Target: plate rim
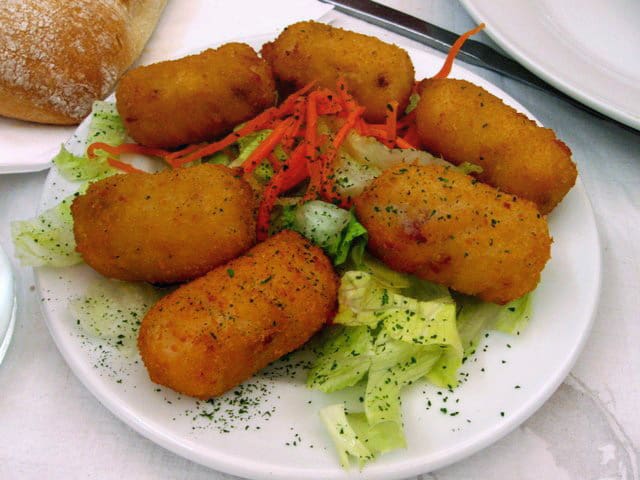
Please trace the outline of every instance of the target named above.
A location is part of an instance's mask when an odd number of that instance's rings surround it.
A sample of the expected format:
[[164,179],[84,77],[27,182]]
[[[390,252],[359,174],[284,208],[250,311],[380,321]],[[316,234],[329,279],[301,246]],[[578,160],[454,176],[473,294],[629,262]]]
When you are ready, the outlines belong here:
[[6,284],[7,288],[0,291],[0,365],[1,365],[8,350],[13,335],[15,324],[17,306],[16,293],[16,284],[11,261],[0,244],[0,284]]
[[[496,442],[514,430],[539,409],[561,384],[575,364],[590,334],[595,318],[601,291],[602,275],[602,248],[594,212],[580,176],[578,177],[574,188],[587,208],[594,237],[594,249],[598,252],[593,259],[594,289],[590,304],[584,312],[590,312],[583,329],[576,341],[568,361],[549,378],[535,396],[529,397],[518,410],[512,413],[499,424],[482,432],[479,439],[465,443],[455,452],[427,464],[419,458],[412,460],[403,460],[393,464],[393,471],[372,471],[373,464],[352,478],[362,478],[392,480],[425,473],[450,465],[479,451]],[[221,472],[259,480],[279,478],[290,480],[299,479],[301,475],[309,479],[323,480],[327,478],[327,468],[312,472],[295,467],[277,466],[268,471],[263,464],[257,463],[250,457],[239,461],[237,456],[211,451],[205,455],[190,446],[191,442],[163,433],[137,416],[134,409],[116,400],[95,377],[84,375],[82,366],[76,363],[71,352],[65,349],[61,330],[56,330],[47,312],[47,302],[39,302],[45,322],[57,348],[76,377],[116,418],[141,435],[168,450],[189,460]],[[500,98],[514,103],[531,118],[538,121],[523,105],[498,86],[463,67],[454,65],[451,77],[455,77],[456,70],[461,71],[475,80],[488,84],[500,92]],[[49,170],[39,202],[38,213],[42,210],[50,188],[51,178],[57,175],[55,169]],[[410,56],[426,54],[441,59],[434,51],[405,47]],[[273,33],[243,37],[237,41],[257,41],[273,38]],[[41,278],[42,269],[34,268],[35,286],[43,297]],[[334,478],[338,471],[344,474],[336,460],[336,469],[332,470]],[[209,47],[203,46],[198,51]]]
[[460,0],[461,4],[467,13],[478,23],[484,22],[486,26],[484,30],[486,34],[518,62],[539,77],[562,92],[608,117],[624,124],[636,130],[640,130],[640,109],[635,111],[616,108],[607,104],[605,99],[601,99],[591,96],[586,92],[570,78],[565,78],[532,59],[523,53],[518,46],[511,41],[504,31],[482,16],[480,5],[489,6],[491,2],[480,3],[476,0]]

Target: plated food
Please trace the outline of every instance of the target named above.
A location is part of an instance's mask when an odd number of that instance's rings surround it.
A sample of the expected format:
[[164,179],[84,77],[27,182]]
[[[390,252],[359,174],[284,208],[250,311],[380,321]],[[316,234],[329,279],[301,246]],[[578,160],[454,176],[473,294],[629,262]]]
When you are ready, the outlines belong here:
[[[205,145],[198,145],[173,152],[154,152],[156,157],[162,159],[178,173],[196,168],[188,164],[224,161],[242,166],[245,175],[251,172],[261,185],[260,206],[256,219],[258,237],[266,231],[268,237],[276,229],[297,230],[321,247],[344,272],[340,286],[340,310],[338,318],[365,323],[346,327],[366,332],[371,319],[361,314],[371,308],[384,312],[385,322],[376,326],[377,332],[387,332],[403,348],[415,349],[421,360],[419,369],[414,371],[415,379],[404,378],[403,382],[412,382],[428,374],[431,381],[447,384],[450,379],[443,371],[432,371],[434,366],[452,365],[461,360],[462,349],[467,347],[464,335],[456,340],[455,310],[448,290],[439,288],[428,297],[424,296],[427,284],[395,272],[387,272],[382,265],[368,257],[358,260],[358,251],[364,246],[361,219],[336,205],[349,206],[350,201],[358,203],[358,198],[345,193],[353,181],[362,182],[366,196],[370,184],[376,185],[376,175],[382,178],[392,173],[384,171],[390,164],[375,159],[371,151],[382,152],[407,164],[408,169],[415,168],[412,162],[428,162],[430,158],[408,148],[403,149],[397,144],[416,138],[408,120],[392,105],[389,111],[395,111],[395,115],[388,115],[383,124],[373,124],[361,119],[362,107],[350,96],[347,82],[341,82],[331,91],[326,87],[318,89],[313,85],[237,128],[234,134]],[[430,319],[424,313],[427,304],[438,311],[439,326],[452,334],[447,337],[417,341],[398,334],[397,326],[404,324],[403,315],[398,302],[414,302],[418,319],[428,325]],[[160,303],[158,308],[180,308],[179,304],[190,305],[190,300],[183,302],[177,299],[192,299],[197,294],[204,309],[214,309],[224,316],[225,312],[216,299],[216,290],[222,295],[226,287],[204,287],[206,276],[168,295],[166,304]],[[346,138],[350,138],[349,147],[358,143],[358,137],[368,138],[367,154],[357,157],[371,159],[365,164],[354,160],[355,156],[347,154],[341,148]],[[106,156],[92,159],[113,166],[126,159],[126,149],[136,150],[123,144],[119,147],[105,147]],[[233,262],[215,270],[216,285],[221,284],[226,277],[230,286],[237,273]],[[368,282],[363,287],[368,294],[361,300],[373,301],[363,310],[358,300],[350,295],[349,285],[355,285],[364,280]],[[362,459],[371,454],[380,454],[383,450],[367,439],[364,446],[367,453],[348,453]],[[294,245],[290,238],[283,248],[278,249],[278,256],[282,257],[283,265],[287,265],[288,251]],[[198,321],[200,333],[218,332],[213,325],[204,328],[207,316]],[[161,324],[176,316],[163,316],[161,311],[152,310],[149,318],[158,318]],[[366,368],[370,386],[376,377],[372,372],[376,371],[375,363]],[[340,175],[333,175],[328,159],[340,165]],[[475,181],[451,165],[452,171],[471,182]],[[321,378],[324,391],[331,387],[324,377],[316,375],[315,380]],[[267,285],[273,281],[275,276],[268,275],[259,279]],[[352,417],[344,416],[351,428],[358,428]],[[399,418],[391,416],[385,419],[397,427]],[[375,361],[368,353],[361,357],[366,362]],[[356,375],[349,378],[357,385],[362,378]],[[317,126],[316,137],[309,128],[308,124]],[[284,150],[286,156],[279,157],[278,146]],[[298,184],[307,185],[307,189],[297,190]],[[422,296],[416,297],[418,285],[422,290]],[[277,297],[268,302],[272,306],[279,301]],[[169,352],[158,342],[159,351]],[[308,114],[315,106],[317,115]],[[246,277],[242,275],[237,279],[240,284]],[[325,375],[320,367],[314,371]],[[406,150],[402,156],[398,156],[399,150]],[[184,289],[186,297],[177,293]],[[382,342],[383,338],[378,336],[375,342]],[[295,269],[286,271],[295,276]],[[441,357],[441,351],[447,351],[447,355]],[[286,299],[286,291],[279,295]],[[289,131],[298,134],[286,136]],[[401,342],[413,344],[410,348]],[[346,182],[346,172],[351,172]],[[189,248],[188,238],[184,248]],[[147,175],[134,173],[129,176]],[[170,352],[174,348],[168,342]],[[403,168],[395,166],[396,172]],[[371,148],[375,141],[378,147]],[[484,189],[493,192],[490,186]],[[370,402],[365,399],[365,408]],[[315,148],[307,150],[309,144]],[[353,372],[362,370],[359,366]],[[314,301],[312,305],[321,305]],[[373,428],[378,424],[369,424]],[[348,297],[348,304],[343,302]]]
[[441,166],[418,166],[410,165],[389,169],[376,179],[355,202],[357,215],[369,233],[368,248],[394,270],[413,274],[421,278],[445,285],[459,292],[477,296],[485,301],[503,304],[521,297],[537,286],[543,268],[550,257],[551,242],[546,221],[535,206],[527,200],[495,190],[471,177]]
[[71,209],[74,220],[74,235],[78,251],[86,263],[106,277],[130,281],[142,281],[158,284],[170,284],[187,281],[199,277],[243,253],[255,243],[254,195],[248,184],[224,166],[204,164],[190,169],[165,171],[152,175],[141,173],[112,176],[91,184],[87,192],[74,200]]
[[169,294],[154,305],[142,322],[138,339],[141,355],[153,381],[185,394],[204,399],[218,396],[235,387],[272,362],[305,344],[332,316],[337,298],[338,281],[330,261],[321,250],[295,232],[283,231],[256,246],[244,255]]
[[251,118],[274,104],[276,97],[273,75],[268,65],[247,44],[229,43],[215,49],[211,49],[175,61],[163,62],[134,69],[123,76],[116,90],[117,107],[129,135],[138,143],[152,147],[171,148],[204,141],[227,133],[238,124]]
[[535,202],[542,214],[549,214],[575,184],[577,176],[576,166],[571,157],[571,150],[555,134],[551,129],[540,127],[535,122],[478,86],[461,79],[428,79],[420,84],[421,100],[416,109],[416,124],[421,141],[426,148],[457,165],[467,162],[476,164],[483,169],[477,175],[478,179],[504,191]]
[[367,120],[373,122],[383,122],[387,114],[387,104],[395,100],[402,111],[407,106],[414,82],[414,67],[406,51],[396,46],[381,41],[373,37],[332,27],[321,23],[311,21],[294,24],[288,27],[272,42],[266,43],[261,50],[262,55],[270,64],[276,77],[286,91],[287,86],[291,85],[295,88],[300,88],[313,80],[323,87],[334,88],[338,78],[344,78],[356,100],[366,108],[364,115]]

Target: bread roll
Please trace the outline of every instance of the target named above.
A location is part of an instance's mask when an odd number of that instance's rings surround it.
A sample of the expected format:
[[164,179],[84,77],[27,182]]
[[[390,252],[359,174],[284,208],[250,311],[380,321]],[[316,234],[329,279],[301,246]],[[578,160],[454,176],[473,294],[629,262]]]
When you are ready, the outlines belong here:
[[0,5],[0,115],[42,123],[71,125],[79,123],[90,112],[93,100],[104,98],[113,88],[117,80],[138,56],[153,30],[167,0],[1,0]]

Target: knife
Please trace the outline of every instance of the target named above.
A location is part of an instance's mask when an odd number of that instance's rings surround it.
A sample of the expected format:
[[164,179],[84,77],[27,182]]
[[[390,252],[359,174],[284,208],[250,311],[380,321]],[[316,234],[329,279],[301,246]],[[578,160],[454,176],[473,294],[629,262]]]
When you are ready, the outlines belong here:
[[[447,53],[459,35],[435,25],[384,5],[368,0],[321,0],[319,1],[333,5],[335,9],[348,15],[378,26],[428,46],[442,52]],[[553,95],[580,109],[600,118],[614,123],[630,131],[637,133],[635,129],[608,117],[594,110],[550,85],[526,69],[518,63],[484,44],[474,40],[466,40],[456,58],[465,62],[487,69],[491,70]]]

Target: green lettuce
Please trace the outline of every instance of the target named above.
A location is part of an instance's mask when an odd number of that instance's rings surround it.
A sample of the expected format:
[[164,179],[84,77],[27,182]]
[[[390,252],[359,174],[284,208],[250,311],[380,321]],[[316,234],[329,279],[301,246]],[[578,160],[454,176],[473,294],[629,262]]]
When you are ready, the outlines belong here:
[[373,458],[372,452],[363,443],[359,438],[358,433],[353,429],[354,423],[347,418],[344,406],[341,404],[336,404],[325,407],[320,410],[320,416],[330,435],[338,452],[341,466],[346,469],[350,466],[350,457],[356,457],[361,467],[367,461]]
[[360,465],[384,452],[406,447],[401,410],[401,392],[403,387],[423,379],[443,388],[455,388],[458,382],[457,374],[465,356],[472,354],[482,333],[489,329],[517,335],[527,324],[530,306],[530,294],[502,306],[484,302],[472,297],[451,292],[445,287],[394,271],[368,255],[360,253],[350,255],[348,266],[355,269],[343,272],[338,294],[339,308],[332,327],[309,374],[307,386],[327,393],[355,386],[364,390],[362,397],[364,412],[346,412],[342,405],[336,405],[322,415],[345,467],[353,457]]
[[318,357],[308,377],[307,387],[328,393],[356,385],[367,373],[371,364],[371,353],[373,349],[372,334],[366,326],[361,326],[353,328],[346,328],[342,326],[333,326],[322,348],[318,353]]
[[[238,139],[237,143],[238,151],[238,156],[230,163],[229,167],[236,167],[241,166],[244,162],[263,141],[271,134],[272,130],[268,129],[264,129],[247,135]],[[269,161],[265,160],[258,165],[254,171],[254,177],[263,184],[266,184],[274,174],[274,169]],[[286,161],[287,155],[279,144],[272,153],[281,161]],[[241,124],[236,129],[242,126]]]
[[98,154],[95,158],[91,159],[86,156],[77,156],[69,152],[63,144],[58,154],[53,158],[53,162],[61,176],[67,180],[72,181],[85,181],[101,179],[114,174],[119,173],[118,170],[110,166],[107,161],[107,156]]
[[[108,164],[106,153],[98,149],[95,158],[90,158],[86,155],[76,155],[70,152],[62,145],[58,154],[53,158],[53,162],[59,172],[68,181],[94,181],[120,172]],[[126,134],[123,123],[113,103],[101,101],[94,101],[87,137],[87,146],[98,141],[115,147],[121,144],[126,140]]]
[[[456,307],[449,292],[415,278],[395,272],[391,275],[387,268],[365,256],[361,262],[365,270],[348,271],[343,274],[339,290],[339,310],[334,320],[334,332],[326,342],[309,374],[307,386],[326,392],[330,392],[359,384],[367,377],[363,399],[365,411],[333,416],[334,424],[327,426],[331,431],[344,430],[338,423],[348,422],[348,432],[354,432],[361,444],[357,447],[358,454],[353,453],[341,443],[336,443],[337,448],[342,451],[342,463],[353,455],[361,462],[390,450],[407,447],[402,422],[400,392],[403,387],[429,375],[437,368],[443,371],[451,368],[452,375],[445,376],[437,371],[433,379],[454,385],[456,370],[461,363],[463,351],[456,324]],[[381,279],[370,271],[375,269],[382,274]],[[367,449],[365,453],[361,452],[361,445]],[[408,292],[420,298],[407,296]]]
[[518,335],[526,326],[529,320],[531,307],[531,293],[527,294],[504,305],[499,305],[483,301],[471,296],[455,293],[455,299],[458,309],[458,327],[460,336],[466,356],[472,355],[483,333],[488,330],[496,330],[507,334]]
[[414,110],[417,106],[420,100],[420,96],[418,93],[414,93],[410,96],[408,104],[405,110],[405,114],[408,114]]
[[91,118],[87,138],[87,145],[97,142],[101,142],[113,146],[117,146],[123,143],[126,138],[126,133],[124,125],[114,103],[102,101],[94,101],[92,108]]
[[41,266],[62,267],[74,265],[81,262],[82,258],[75,249],[76,245],[73,230],[73,219],[70,208],[72,202],[77,194],[66,198],[58,205],[43,212],[33,220],[15,221],[11,223],[11,233],[16,256],[24,266],[32,266],[37,267]]
[[357,220],[353,212],[339,207],[330,203],[318,200],[313,200],[300,205],[289,205],[284,207],[279,219],[273,223],[273,232],[285,229],[291,229],[301,234],[323,249],[328,256],[333,260],[334,265],[342,265],[347,259],[354,248],[357,255],[363,253],[367,239],[367,231]]

